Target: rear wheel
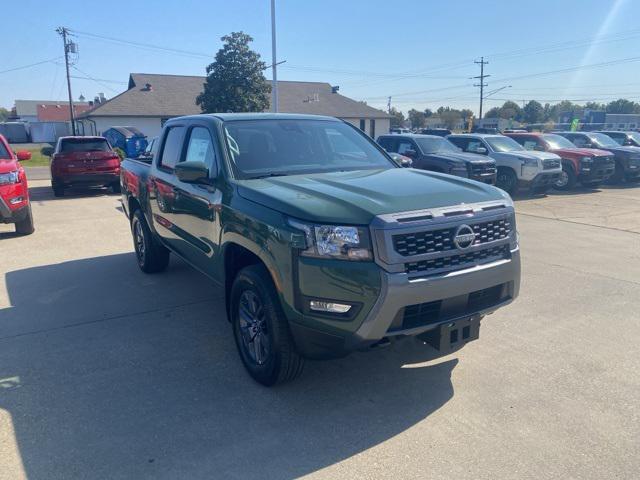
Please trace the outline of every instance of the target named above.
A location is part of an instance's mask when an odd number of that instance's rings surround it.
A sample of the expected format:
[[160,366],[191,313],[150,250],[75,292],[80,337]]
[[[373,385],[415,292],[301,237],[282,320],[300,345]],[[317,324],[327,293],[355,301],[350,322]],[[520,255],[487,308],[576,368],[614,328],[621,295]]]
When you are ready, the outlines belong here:
[[52,180],[52,186],[53,192],[55,197],[63,197],[64,195],[64,186],[60,183],[54,180]]
[[624,180],[625,176],[624,168],[621,163],[616,161],[615,168],[615,170],[613,174],[609,179],[610,183],[614,183],[616,184],[620,183]]
[[251,265],[241,270],[234,280],[230,296],[230,311],[235,341],[244,366],[253,379],[266,386],[288,382],[299,376],[303,368],[304,360],[297,352],[285,317],[281,307],[272,281],[266,268],[261,265]]
[[131,224],[134,246],[138,265],[143,272],[148,273],[155,273],[165,270],[168,265],[170,252],[153,237],[142,211],[138,209],[134,213]]
[[28,235],[33,233],[34,231],[33,217],[32,215],[31,204],[27,208],[27,214],[25,218],[19,222],[16,223],[15,226],[16,233],[23,235]]
[[554,185],[555,188],[563,191],[572,189],[576,186],[577,178],[571,166],[563,164],[561,173],[558,179]]
[[517,187],[517,177],[515,173],[512,169],[504,167],[499,167],[497,174],[496,186],[502,189],[508,193],[513,194]]

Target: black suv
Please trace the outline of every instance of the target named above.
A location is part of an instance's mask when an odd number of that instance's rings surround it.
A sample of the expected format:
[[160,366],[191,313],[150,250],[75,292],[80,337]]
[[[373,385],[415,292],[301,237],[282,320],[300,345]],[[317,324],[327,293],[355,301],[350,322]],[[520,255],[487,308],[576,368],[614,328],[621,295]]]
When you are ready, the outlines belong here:
[[629,146],[640,147],[640,133],[633,131],[600,131],[595,133],[601,133],[606,135],[610,137],[620,145],[623,146]]
[[482,155],[463,152],[448,140],[439,136],[415,134],[408,134],[404,135],[381,135],[377,141],[386,151],[400,154],[412,159],[414,168],[450,174],[471,179],[492,185],[496,184],[496,164],[494,160]]

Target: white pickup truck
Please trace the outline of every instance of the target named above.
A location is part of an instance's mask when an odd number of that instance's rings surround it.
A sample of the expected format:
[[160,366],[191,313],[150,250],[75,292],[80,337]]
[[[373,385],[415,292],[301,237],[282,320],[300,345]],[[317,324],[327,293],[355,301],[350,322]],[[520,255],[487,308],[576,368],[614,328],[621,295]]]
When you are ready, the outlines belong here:
[[511,138],[497,134],[457,134],[446,137],[465,152],[487,155],[496,161],[497,169],[497,178],[496,185],[511,194],[520,187],[539,192],[548,190],[556,183],[562,171],[561,159],[558,155],[546,152],[526,150]]

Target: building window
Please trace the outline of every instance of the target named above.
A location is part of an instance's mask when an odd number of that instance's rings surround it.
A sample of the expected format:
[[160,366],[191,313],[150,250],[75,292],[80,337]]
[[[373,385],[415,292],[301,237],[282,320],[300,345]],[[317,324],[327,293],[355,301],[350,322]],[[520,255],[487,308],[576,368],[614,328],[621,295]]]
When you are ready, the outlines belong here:
[[364,132],[366,128],[365,124],[365,120],[364,119],[360,119],[360,127],[358,128]]
[[623,129],[625,129],[625,125],[624,123],[620,123],[618,126],[618,128]]
[[371,138],[375,138],[375,119],[370,119],[370,134]]

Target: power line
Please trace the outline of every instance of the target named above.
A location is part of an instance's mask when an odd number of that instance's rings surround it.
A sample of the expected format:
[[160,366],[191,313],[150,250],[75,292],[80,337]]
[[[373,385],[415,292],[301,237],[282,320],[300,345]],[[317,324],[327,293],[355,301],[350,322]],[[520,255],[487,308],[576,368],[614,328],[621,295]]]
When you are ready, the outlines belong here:
[[60,56],[59,56],[53,58],[33,63],[0,71],[0,74],[7,73],[20,70],[29,68],[47,63],[51,63],[64,57]]
[[81,73],[87,77],[87,79],[91,80],[98,84],[114,93],[118,93],[118,91],[103,83],[100,80],[93,77],[88,74],[80,69],[76,66],[72,66],[73,69]]

